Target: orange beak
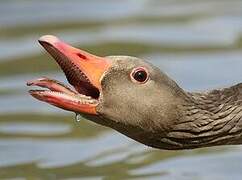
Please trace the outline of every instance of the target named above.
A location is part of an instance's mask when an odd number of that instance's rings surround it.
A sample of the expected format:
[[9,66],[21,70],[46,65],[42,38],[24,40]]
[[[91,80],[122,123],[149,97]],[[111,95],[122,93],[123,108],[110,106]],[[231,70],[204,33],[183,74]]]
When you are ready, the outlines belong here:
[[80,113],[97,114],[96,107],[98,104],[99,95],[101,91],[101,81],[102,77],[105,73],[111,66],[111,62],[106,58],[96,56],[82,50],[73,47],[59,40],[56,36],[47,35],[40,38],[39,42],[50,54],[56,61],[62,69],[66,76],[68,81],[76,89],[71,91],[71,89],[54,80],[44,78],[28,82],[27,85],[32,86],[34,85],[47,88],[50,90],[31,90],[30,94],[36,98],[63,109]]
[[94,86],[100,89],[101,87],[100,80],[105,71],[110,67],[110,62],[105,58],[96,56],[82,50],[73,47],[59,40],[57,37],[49,35],[45,35],[47,36],[43,36],[39,39],[39,43],[49,52],[49,50],[48,46],[50,45],[57,49],[58,51],[67,57],[70,61],[72,63],[82,71],[88,78]]

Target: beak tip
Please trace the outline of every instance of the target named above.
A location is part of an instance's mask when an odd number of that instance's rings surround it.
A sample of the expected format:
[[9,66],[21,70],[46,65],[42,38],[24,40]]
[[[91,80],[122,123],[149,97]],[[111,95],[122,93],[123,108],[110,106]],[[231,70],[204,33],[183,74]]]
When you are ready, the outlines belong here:
[[42,36],[38,39],[39,43],[44,42],[48,43],[53,44],[60,41],[56,36],[50,35],[46,35]]
[[35,94],[34,90],[29,90],[28,93],[32,96],[36,98],[37,98],[36,93]]

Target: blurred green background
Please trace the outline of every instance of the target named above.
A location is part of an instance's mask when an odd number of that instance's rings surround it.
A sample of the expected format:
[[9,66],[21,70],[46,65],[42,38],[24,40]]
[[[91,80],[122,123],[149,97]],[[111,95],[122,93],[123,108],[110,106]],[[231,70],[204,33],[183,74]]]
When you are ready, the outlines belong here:
[[163,179],[172,179],[187,180],[202,179],[221,180],[226,179],[241,180],[242,155],[240,146],[228,147],[219,147],[185,151],[169,151],[155,150],[135,142],[114,131],[84,120],[80,122],[75,122],[73,113],[66,112],[35,100],[26,93],[28,89],[25,85],[27,80],[34,79],[42,76],[46,76],[67,82],[56,63],[43,50],[36,41],[39,37],[46,34],[52,34],[75,46],[101,56],[112,55],[129,55],[141,57],[155,64],[177,81],[180,86],[187,90],[197,91],[226,86],[241,82],[242,52],[242,0],[236,0],[124,0],[120,1],[110,0],[70,0],[48,1],[18,0],[2,1],[0,3],[0,179]]

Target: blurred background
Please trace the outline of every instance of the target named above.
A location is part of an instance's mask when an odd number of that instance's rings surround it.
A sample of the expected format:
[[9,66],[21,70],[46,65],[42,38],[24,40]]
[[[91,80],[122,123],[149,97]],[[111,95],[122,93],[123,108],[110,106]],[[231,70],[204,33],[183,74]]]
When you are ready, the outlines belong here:
[[188,180],[200,179],[223,180],[227,179],[240,180],[242,175],[242,146],[219,147],[185,151],[166,151],[153,149],[137,143],[114,131],[84,120],[76,122],[74,113],[66,112],[38,101],[30,97],[27,92],[26,81],[43,76],[47,76],[62,81],[66,81],[61,71],[54,61],[38,44],[37,40],[41,35],[52,34],[75,46],[101,56],[112,55],[129,55],[141,57],[155,64],[177,81],[180,86],[189,91],[196,91],[228,86],[241,82],[242,72],[242,0],[236,0],[136,0],[90,0],[48,1],[14,0],[8,1],[0,0],[0,179],[124,179],[170,179]]

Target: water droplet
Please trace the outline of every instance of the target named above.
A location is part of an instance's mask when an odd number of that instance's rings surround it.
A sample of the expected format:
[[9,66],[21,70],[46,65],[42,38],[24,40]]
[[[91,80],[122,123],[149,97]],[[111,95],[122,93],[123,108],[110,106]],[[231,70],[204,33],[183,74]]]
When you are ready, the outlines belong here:
[[82,118],[82,116],[81,115],[76,113],[76,114],[75,118],[76,122],[80,122]]

